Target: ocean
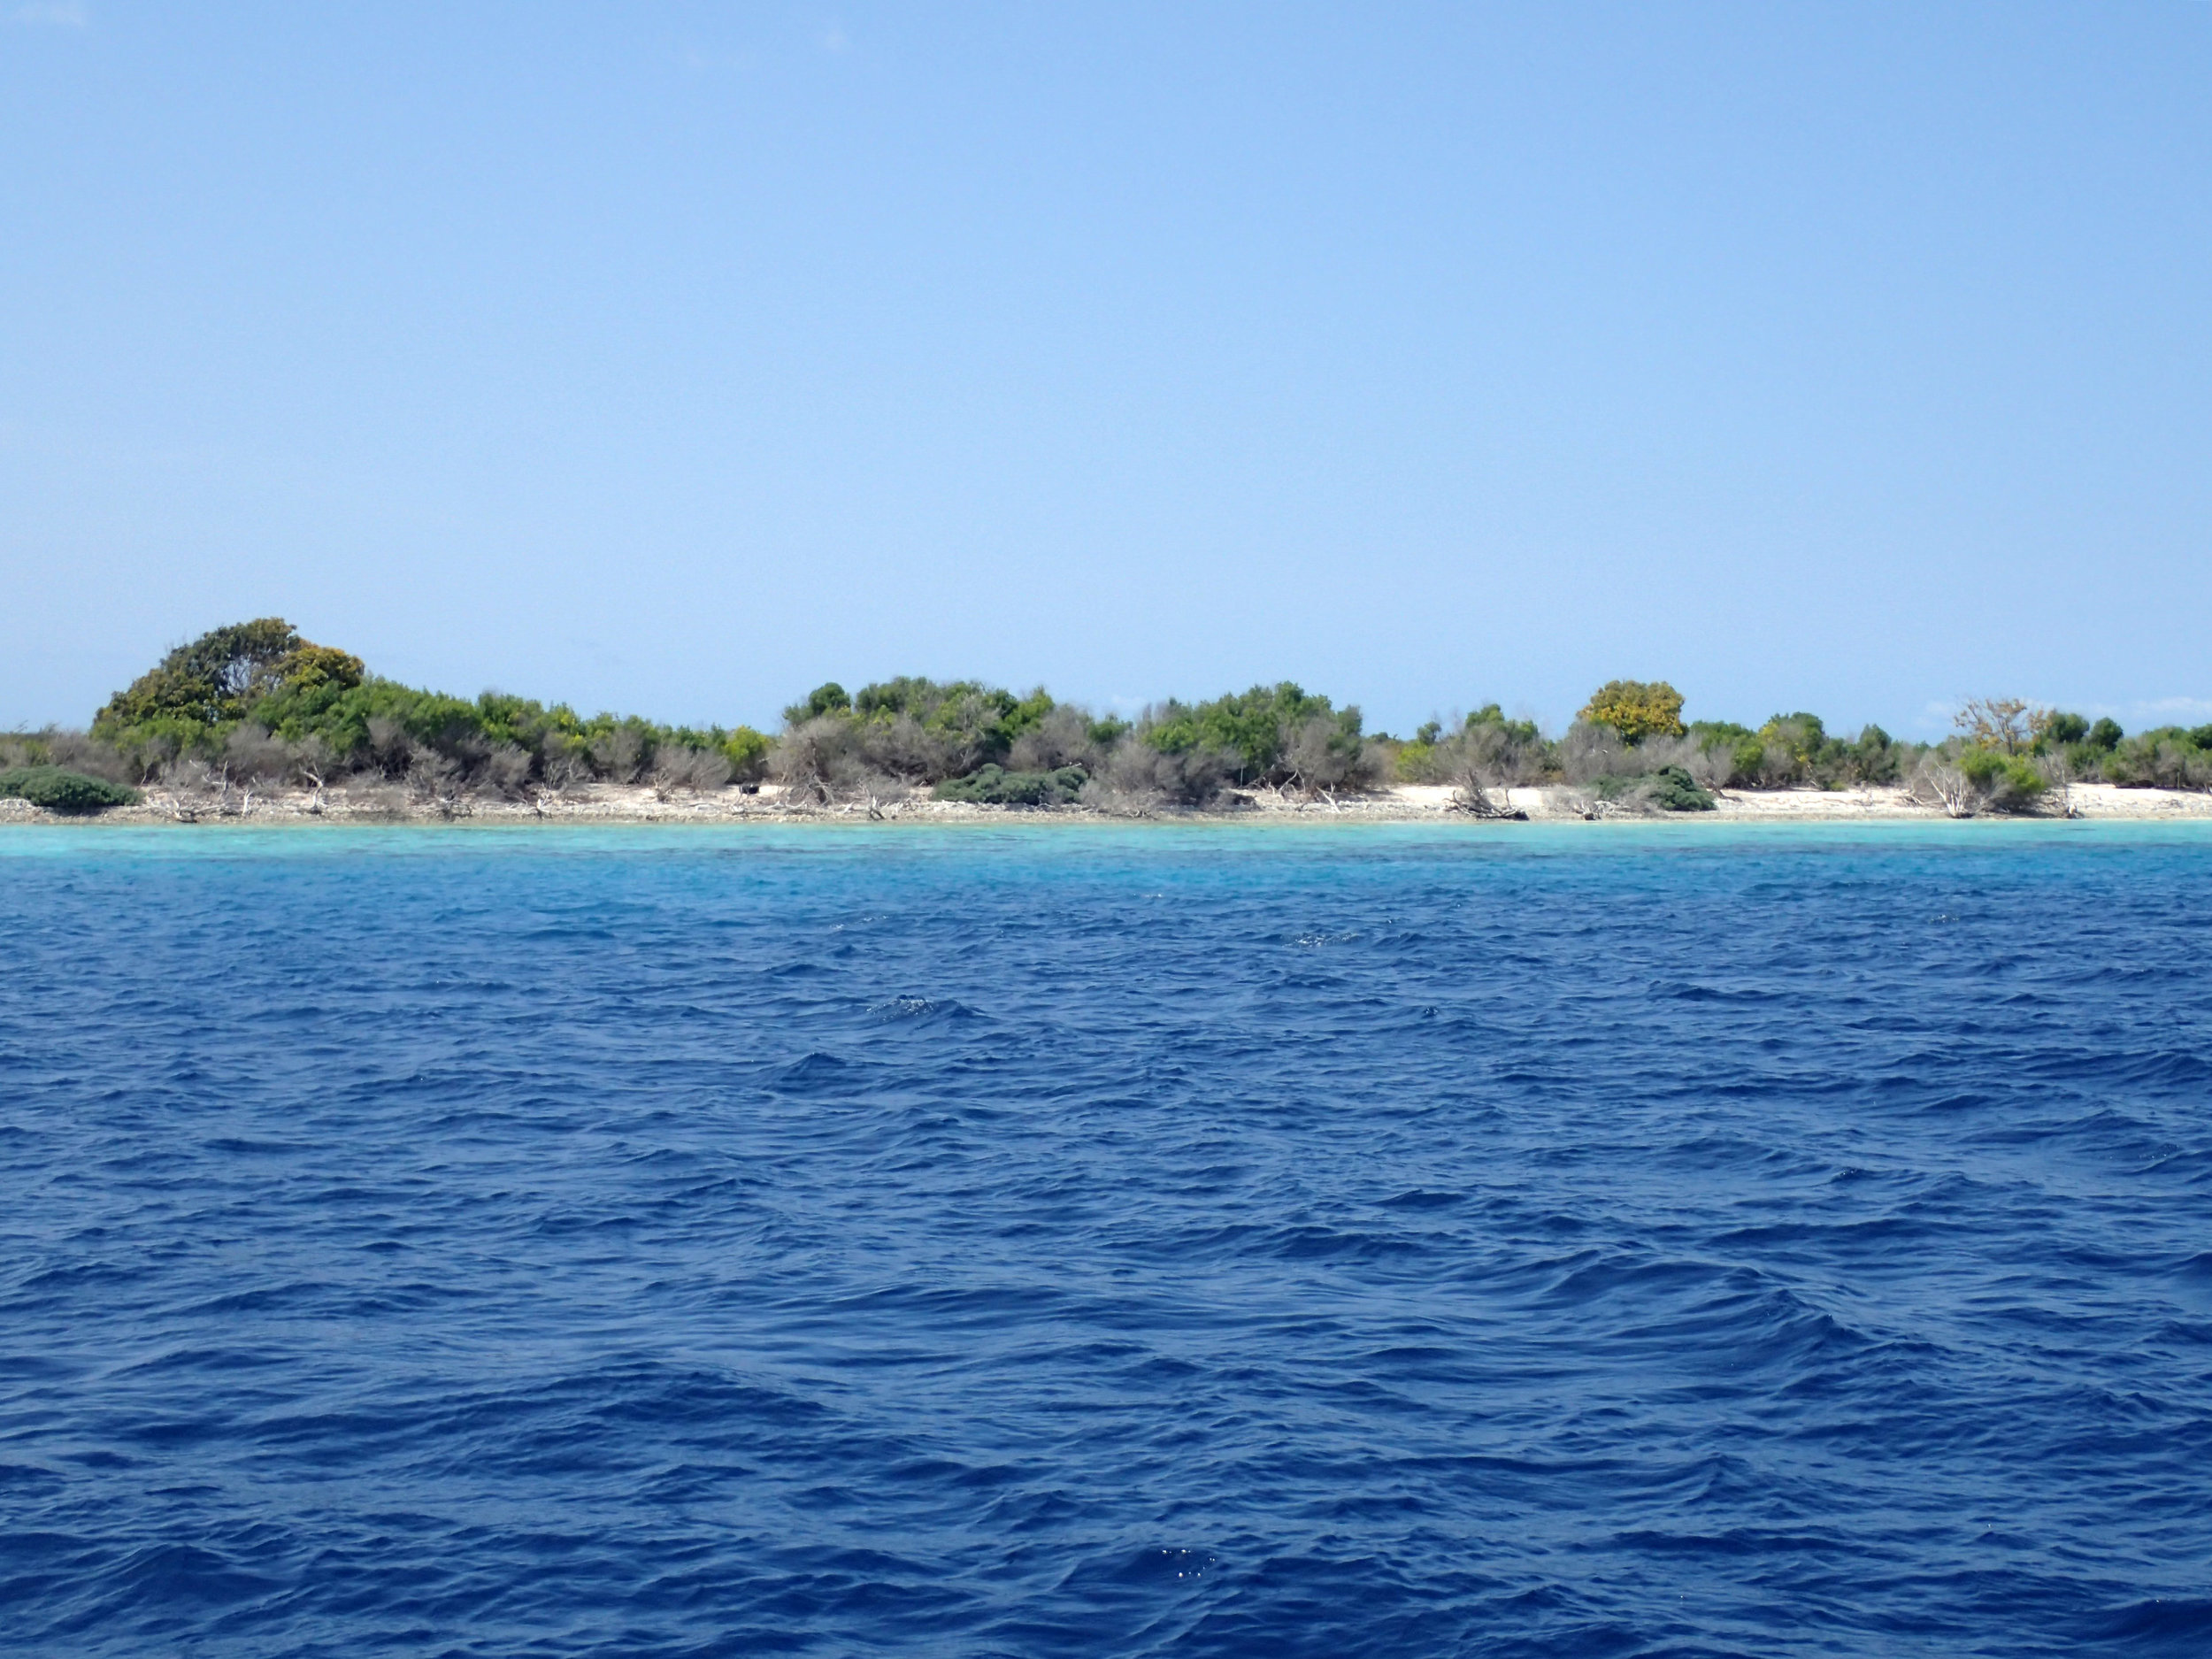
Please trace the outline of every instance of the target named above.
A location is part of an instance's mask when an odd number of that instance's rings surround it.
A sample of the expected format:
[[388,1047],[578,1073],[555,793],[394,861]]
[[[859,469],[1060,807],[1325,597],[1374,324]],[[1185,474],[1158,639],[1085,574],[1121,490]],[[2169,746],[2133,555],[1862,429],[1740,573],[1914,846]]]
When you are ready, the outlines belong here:
[[934,827],[0,831],[0,1647],[31,1655],[1556,1655],[2204,1654],[2212,1629],[2212,826],[2139,825],[1102,826],[1045,823]]

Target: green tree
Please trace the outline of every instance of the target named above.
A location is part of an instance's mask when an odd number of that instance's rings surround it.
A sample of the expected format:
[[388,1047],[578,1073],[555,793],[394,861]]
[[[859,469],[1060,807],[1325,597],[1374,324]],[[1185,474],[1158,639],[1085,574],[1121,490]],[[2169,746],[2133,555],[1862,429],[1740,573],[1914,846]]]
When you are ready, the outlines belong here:
[[[1190,706],[1172,700],[1156,710],[1142,741],[1158,753],[1179,757],[1212,750],[1225,757],[1238,783],[1287,783],[1323,754],[1337,764],[1356,757],[1362,741],[1362,715],[1355,706],[1338,710],[1327,697],[1310,695],[1294,682],[1285,681],[1272,687],[1260,686]],[[1292,760],[1294,745],[1299,749],[1299,764]]]
[[803,701],[786,708],[784,714],[786,720],[795,726],[822,716],[850,710],[852,700],[841,684],[832,681],[818,687]]
[[365,670],[358,657],[303,640],[283,618],[267,618],[218,628],[168,653],[161,663],[113,696],[94,718],[94,732],[110,738],[134,727],[218,728],[242,720],[265,698],[282,690],[328,687],[339,692],[362,683]]

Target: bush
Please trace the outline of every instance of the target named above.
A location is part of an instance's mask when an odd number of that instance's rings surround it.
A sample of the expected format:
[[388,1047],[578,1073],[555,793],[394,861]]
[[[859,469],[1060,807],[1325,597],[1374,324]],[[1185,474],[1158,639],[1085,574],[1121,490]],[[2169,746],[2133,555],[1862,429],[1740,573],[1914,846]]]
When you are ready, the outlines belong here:
[[1202,810],[1220,796],[1234,765],[1234,757],[1204,745],[1177,752],[1164,752],[1141,740],[1122,741],[1107,751],[1100,770],[1083,789],[1083,803],[1110,813],[1143,816],[1167,806]]
[[1596,785],[1607,778],[1640,776],[1631,749],[1610,724],[1578,720],[1558,741],[1556,759],[1567,782],[1580,785]]
[[1494,702],[1466,716],[1458,731],[1447,733],[1440,721],[1426,721],[1390,758],[1390,768],[1401,781],[1417,784],[1468,784],[1472,772],[1483,772],[1480,787],[1505,787],[1533,780],[1546,768],[1546,746],[1534,722],[1509,720]]
[[2049,781],[2030,759],[1982,748],[1969,748],[1957,756],[1956,768],[1992,807],[2001,810],[2021,810],[2032,806],[2049,787]]
[[1901,757],[1893,740],[1881,726],[1870,724],[1863,727],[1856,741],[1848,747],[1842,757],[1843,771],[1852,780],[1868,785],[1893,783],[1901,772]]
[[1766,742],[1755,734],[1747,734],[1733,742],[1731,751],[1731,781],[1755,787],[1763,780],[1767,751]]
[[1009,772],[994,764],[987,764],[970,775],[940,783],[933,793],[938,800],[995,805],[1057,806],[1075,804],[1088,779],[1084,768],[1072,765],[1048,772]]
[[741,725],[726,733],[719,746],[723,754],[730,761],[732,780],[740,783],[757,783],[765,773],[772,749],[771,740],[764,733],[748,726]]
[[52,812],[76,815],[95,813],[108,808],[138,803],[139,792],[103,780],[51,766],[15,767],[0,773],[0,797],[18,798]]
[[[1139,741],[1163,757],[1179,757],[1208,753],[1225,760],[1231,780],[1240,784],[1324,789],[1363,787],[1376,777],[1379,757],[1366,755],[1358,708],[1335,709],[1328,697],[1308,695],[1294,682],[1285,681],[1191,705],[1174,700],[1148,711],[1137,734]],[[1190,787],[1170,791],[1189,796]]]
[[1686,768],[1672,764],[1647,774],[1603,778],[1597,782],[1601,796],[1661,811],[1702,811],[1717,810],[1714,797],[1699,786]]
[[826,715],[849,711],[851,708],[851,698],[841,684],[832,681],[817,687],[805,700],[785,708],[784,714],[787,722],[794,726]]
[[[978,681],[938,682],[921,676],[902,676],[866,686],[854,697],[831,681],[786,710],[786,744],[802,732],[814,734],[806,741],[818,749],[826,744],[845,755],[854,773],[927,785],[972,772],[984,764],[1005,764],[1016,742],[1038,730],[1057,706],[1041,687],[1024,697]],[[842,733],[832,742],[829,726]],[[1058,736],[1069,735],[1064,721]]]
[[1010,747],[1007,769],[1017,772],[1046,772],[1079,766],[1087,772],[1094,768],[1100,753],[1115,741],[1120,732],[1109,729],[1101,736],[1102,723],[1094,720],[1084,710],[1071,704],[1056,704],[1039,723],[1018,736]]
[[2212,787],[2212,757],[2193,741],[2193,733],[2179,727],[2165,727],[2142,733],[2121,741],[2101,762],[2101,772],[2107,781],[2122,786],[2183,788]]
[[1688,772],[1681,766],[1669,766],[1651,775],[1648,780],[1651,787],[1650,803],[1659,810],[1669,811],[1703,811],[1715,810],[1716,803],[1712,795],[1698,786]]
[[2124,730],[2116,721],[2108,717],[2102,717],[2091,726],[2086,735],[2086,741],[2096,749],[2108,753],[2118,746],[2124,735]]
[[114,695],[95,718],[94,731],[104,736],[119,735],[136,727],[182,725],[211,728],[241,719],[259,702],[281,691],[344,690],[363,681],[363,664],[347,653],[305,641],[282,618],[272,618],[218,628],[168,653],[158,665]]

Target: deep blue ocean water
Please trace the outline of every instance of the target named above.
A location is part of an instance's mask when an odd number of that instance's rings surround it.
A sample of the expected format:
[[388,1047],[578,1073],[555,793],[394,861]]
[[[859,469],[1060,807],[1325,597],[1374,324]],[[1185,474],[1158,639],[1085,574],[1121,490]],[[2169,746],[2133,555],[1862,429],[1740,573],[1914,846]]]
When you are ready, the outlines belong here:
[[31,1655],[2016,1655],[2212,1652],[2212,843],[2188,827],[1984,825],[1735,830],[1708,826],[199,831],[14,830],[0,852],[0,1648]]

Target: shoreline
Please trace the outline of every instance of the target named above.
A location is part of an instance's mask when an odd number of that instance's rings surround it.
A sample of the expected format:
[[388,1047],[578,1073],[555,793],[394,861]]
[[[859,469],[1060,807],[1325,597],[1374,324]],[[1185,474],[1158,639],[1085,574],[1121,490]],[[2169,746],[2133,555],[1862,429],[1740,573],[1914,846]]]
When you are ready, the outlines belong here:
[[[1039,821],[1116,823],[1517,823],[1517,818],[1476,817],[1454,807],[1449,787],[1403,785],[1360,795],[1309,800],[1262,791],[1237,791],[1226,805],[1204,810],[1171,810],[1137,818],[1085,807],[1022,807],[936,801],[922,795],[824,806],[786,804],[773,784],[749,794],[735,788],[700,791],[598,784],[527,799],[461,797],[442,802],[410,799],[394,787],[242,793],[215,801],[152,787],[142,803],[88,815],[58,814],[14,799],[0,800],[0,826],[93,826],[195,827],[213,825],[267,826],[616,824],[997,823]],[[1586,791],[1551,784],[1505,791],[1510,810],[1532,823],[1832,823],[1960,821],[1894,787],[1717,791],[1716,810],[1699,812],[1640,812],[1595,799]],[[2067,798],[2030,813],[1978,813],[1974,821],[2212,821],[2212,793],[2093,784],[2072,786]]]

